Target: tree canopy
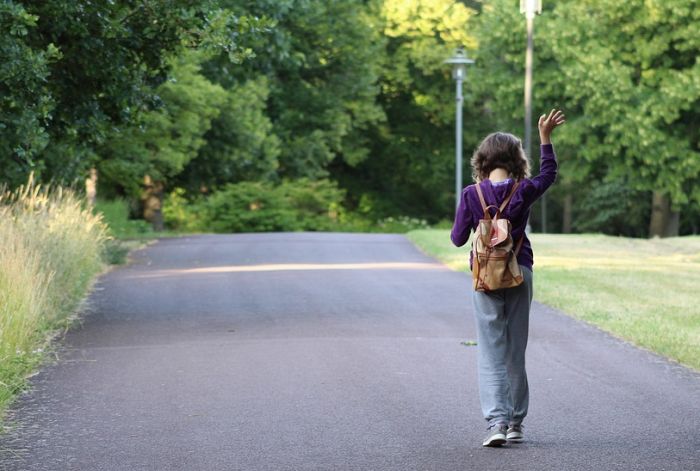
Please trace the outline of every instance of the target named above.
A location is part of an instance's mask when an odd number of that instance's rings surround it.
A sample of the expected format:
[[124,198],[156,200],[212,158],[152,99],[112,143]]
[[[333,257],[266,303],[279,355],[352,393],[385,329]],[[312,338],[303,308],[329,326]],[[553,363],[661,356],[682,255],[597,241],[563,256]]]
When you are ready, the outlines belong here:
[[17,185],[29,170],[45,177],[68,181],[81,175],[100,158],[96,151],[115,128],[137,124],[141,112],[159,106],[160,100],[155,91],[166,79],[170,71],[169,56],[191,47],[223,50],[235,60],[246,55],[245,36],[255,36],[261,24],[253,19],[241,18],[223,9],[213,0],[153,0],[143,1],[117,0],[109,2],[77,2],[66,0],[9,0],[0,5],[0,20],[4,32],[0,49],[9,60],[3,61],[0,84],[2,88],[3,112],[0,140],[4,143],[0,158],[8,180]]

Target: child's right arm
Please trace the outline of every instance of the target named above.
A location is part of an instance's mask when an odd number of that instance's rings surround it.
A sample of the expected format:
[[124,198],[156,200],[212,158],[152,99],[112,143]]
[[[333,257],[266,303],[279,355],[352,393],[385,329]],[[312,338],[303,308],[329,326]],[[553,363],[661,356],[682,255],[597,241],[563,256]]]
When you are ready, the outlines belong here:
[[557,173],[557,165],[556,156],[551,141],[551,133],[557,127],[565,123],[565,117],[562,111],[553,109],[548,115],[544,114],[539,118],[538,126],[541,144],[541,148],[540,173],[530,181],[532,185],[528,185],[523,191],[528,205],[533,203],[554,183]]
[[548,115],[543,114],[539,119],[538,125],[541,144],[544,145],[551,144],[551,133],[556,127],[565,123],[565,116],[562,111],[553,109]]

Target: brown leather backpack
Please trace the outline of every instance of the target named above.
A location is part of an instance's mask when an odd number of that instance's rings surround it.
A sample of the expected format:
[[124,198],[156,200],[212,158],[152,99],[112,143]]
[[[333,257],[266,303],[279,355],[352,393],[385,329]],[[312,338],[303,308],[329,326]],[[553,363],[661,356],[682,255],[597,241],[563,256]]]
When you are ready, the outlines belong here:
[[[475,231],[472,246],[473,255],[472,264],[472,272],[475,291],[486,292],[520,285],[523,280],[522,273],[517,261],[517,256],[524,239],[524,233],[515,247],[511,234],[511,224],[509,220],[500,217],[502,212],[508,205],[520,182],[516,182],[511,191],[500,207],[493,205],[487,206],[481,189],[478,183],[475,185],[484,213]],[[495,208],[496,212],[493,218],[488,210]]]

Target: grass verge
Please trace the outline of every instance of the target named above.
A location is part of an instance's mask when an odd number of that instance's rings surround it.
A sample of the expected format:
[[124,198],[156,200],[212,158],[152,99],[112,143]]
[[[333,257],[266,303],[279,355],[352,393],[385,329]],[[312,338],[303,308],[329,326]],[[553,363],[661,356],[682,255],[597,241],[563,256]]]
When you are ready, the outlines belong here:
[[26,387],[27,379],[45,358],[54,337],[69,326],[80,303],[90,288],[97,274],[104,270],[103,253],[108,234],[101,217],[84,208],[81,199],[68,190],[45,188],[33,184],[31,178],[29,183],[13,192],[2,191],[0,195],[0,416],[17,394]]
[[190,233],[175,231],[169,231],[155,232],[147,221],[139,219],[129,219],[129,203],[123,197],[111,200],[98,200],[94,209],[94,213],[99,215],[107,226],[110,237],[106,240],[103,251],[103,260],[112,265],[121,265],[127,262],[128,254],[133,250],[141,248],[158,238],[184,236]]
[[[700,237],[694,236],[650,240],[623,238],[600,235],[562,235],[532,234],[531,238],[535,257],[535,298],[572,316],[597,326],[617,336],[700,371],[700,308],[697,292],[700,285]],[[454,247],[451,243],[448,230],[429,230],[410,231],[407,235],[420,249],[458,271],[468,271],[468,249]]]

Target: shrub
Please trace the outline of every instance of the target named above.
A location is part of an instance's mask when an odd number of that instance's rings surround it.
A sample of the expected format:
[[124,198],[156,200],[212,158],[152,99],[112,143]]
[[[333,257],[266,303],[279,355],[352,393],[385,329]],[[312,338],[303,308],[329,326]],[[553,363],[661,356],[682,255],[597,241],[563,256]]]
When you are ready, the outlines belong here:
[[[181,194],[171,195],[165,209],[166,221],[170,223],[174,222],[181,228],[191,224],[200,229],[217,232],[319,231],[331,230],[337,227],[342,210],[343,191],[337,188],[336,184],[327,180],[314,181],[306,179],[300,179],[276,185],[268,182],[244,182],[227,185],[200,202],[193,203],[189,207],[185,205]],[[193,218],[200,218],[192,223]]]
[[575,201],[573,228],[576,232],[600,232],[610,235],[621,235],[629,237],[647,237],[648,218],[651,211],[651,196],[648,192],[644,192],[631,189],[624,178],[603,181],[584,191]]
[[185,196],[186,192],[183,188],[175,188],[172,192],[167,195],[163,203],[163,216],[166,226],[177,231],[192,232],[207,231],[202,221],[200,206],[196,202],[192,203],[188,202]]

